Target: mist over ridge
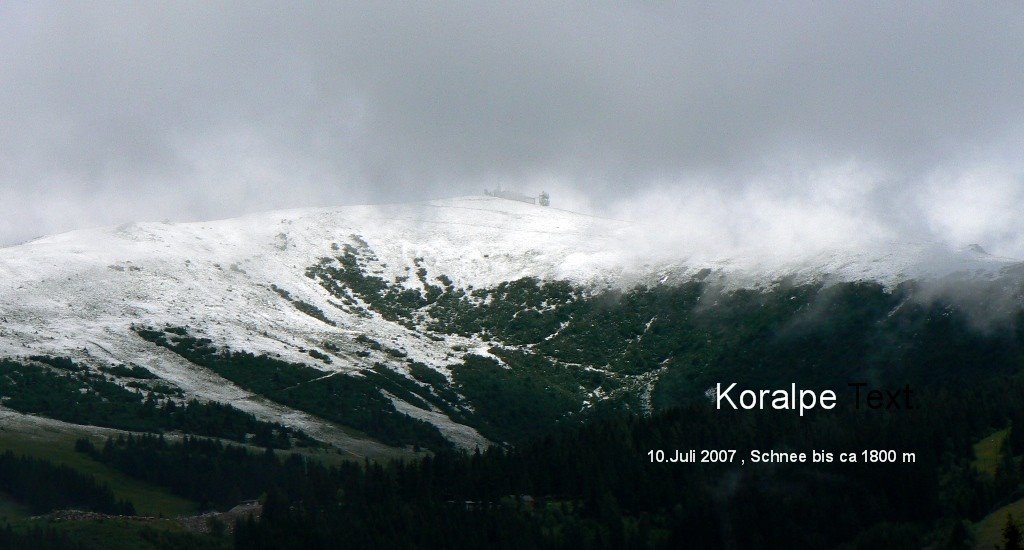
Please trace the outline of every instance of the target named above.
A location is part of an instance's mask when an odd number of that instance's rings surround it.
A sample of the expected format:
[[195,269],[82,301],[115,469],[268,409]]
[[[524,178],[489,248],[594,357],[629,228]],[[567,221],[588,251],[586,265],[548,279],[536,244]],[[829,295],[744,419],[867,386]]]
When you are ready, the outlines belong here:
[[145,220],[203,221],[280,208],[414,201],[471,194],[500,184],[533,193],[546,188],[563,208],[657,223],[649,234],[685,241],[700,249],[741,249],[786,256],[873,239],[935,242],[961,247],[976,243],[995,256],[1024,257],[1024,229],[1015,209],[1024,199],[1019,150],[1024,92],[1019,75],[1021,18],[1012,4],[970,10],[967,6],[783,3],[770,8],[740,3],[656,5],[518,3],[514,9],[495,3],[377,8],[347,2],[283,9],[271,3],[159,6],[110,3],[102,6],[4,5],[0,19],[0,245],[64,230]]

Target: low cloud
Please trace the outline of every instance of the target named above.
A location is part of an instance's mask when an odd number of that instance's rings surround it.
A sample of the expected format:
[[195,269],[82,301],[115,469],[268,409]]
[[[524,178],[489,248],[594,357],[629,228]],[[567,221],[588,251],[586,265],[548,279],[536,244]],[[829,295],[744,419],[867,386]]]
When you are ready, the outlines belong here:
[[964,7],[909,4],[786,2],[763,7],[745,2],[663,4],[437,3],[404,6],[338,2],[327,7],[260,3],[148,4],[111,2],[74,5],[42,2],[0,4],[0,246],[54,231],[140,219],[209,219],[274,208],[420,200],[474,193],[498,183],[530,192],[548,188],[556,206],[644,221],[655,248],[689,247],[702,254],[752,250],[771,257],[891,240],[928,240],[955,247],[977,242],[994,254],[1024,257],[1024,226],[1014,210],[1024,196],[1018,144],[1024,136],[1024,81],[1018,77],[1024,52],[1024,19],[1014,3]]

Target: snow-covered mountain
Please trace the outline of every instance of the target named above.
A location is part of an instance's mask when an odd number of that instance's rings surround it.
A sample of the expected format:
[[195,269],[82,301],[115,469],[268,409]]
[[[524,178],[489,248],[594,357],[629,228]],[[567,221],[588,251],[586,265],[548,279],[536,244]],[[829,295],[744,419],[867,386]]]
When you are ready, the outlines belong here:
[[[425,330],[414,320],[389,318],[358,294],[331,286],[314,266],[329,267],[339,255],[353,253],[364,273],[398,289],[429,294],[431,282],[441,280],[436,288],[470,292],[525,278],[567,282],[584,292],[683,282],[697,277],[722,276],[732,285],[757,287],[790,275],[800,279],[877,280],[890,287],[904,280],[967,277],[992,278],[1020,273],[1022,264],[972,248],[950,252],[925,244],[899,244],[878,252],[823,252],[789,262],[760,261],[755,258],[698,258],[684,250],[640,254],[632,244],[643,237],[642,229],[630,223],[492,197],[467,197],[404,205],[364,206],[278,211],[220,221],[193,223],[134,223],[118,227],[74,231],[0,249],[0,358],[48,355],[70,358],[87,365],[128,364],[144,367],[190,397],[229,403],[260,418],[299,428],[324,441],[349,449],[378,445],[316,416],[260,396],[169,350],[139,337],[139,327],[183,327],[221,347],[308,365],[326,372],[360,373],[381,364],[407,376],[409,363],[423,364],[451,380],[450,366],[470,354],[489,356],[490,335]],[[487,441],[478,430],[453,418],[451,412],[386,393],[397,411],[436,425],[447,438],[467,448]]]

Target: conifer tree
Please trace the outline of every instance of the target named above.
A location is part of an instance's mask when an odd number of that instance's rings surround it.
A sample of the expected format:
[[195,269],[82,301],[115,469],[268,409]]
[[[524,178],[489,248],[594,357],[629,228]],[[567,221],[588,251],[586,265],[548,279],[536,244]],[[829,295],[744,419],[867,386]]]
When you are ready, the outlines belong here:
[[1015,521],[1012,514],[1008,514],[1006,524],[1002,530],[1004,543],[1003,549],[1007,550],[1022,550],[1022,534],[1020,528]]

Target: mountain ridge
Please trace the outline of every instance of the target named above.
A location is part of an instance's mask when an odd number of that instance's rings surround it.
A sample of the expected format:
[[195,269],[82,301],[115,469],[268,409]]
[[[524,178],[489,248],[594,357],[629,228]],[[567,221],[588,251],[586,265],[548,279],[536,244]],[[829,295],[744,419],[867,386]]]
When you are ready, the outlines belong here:
[[[519,296],[525,307],[498,322],[513,322],[525,311],[536,317],[595,293],[719,278],[730,288],[772,287],[781,280],[828,281],[876,281],[890,287],[912,279],[974,277],[986,280],[1015,274],[1021,264],[966,248],[929,265],[933,246],[921,244],[890,250],[879,256],[864,251],[847,254],[823,252],[801,262],[776,264],[738,259],[698,261],[663,251],[646,258],[629,248],[643,234],[641,225],[489,197],[465,197],[411,204],[282,210],[211,222],[127,224],[113,228],[78,230],[0,249],[0,358],[50,355],[70,358],[93,368],[121,364],[140,366],[181,390],[186,397],[228,403],[259,418],[302,430],[314,437],[360,455],[386,452],[384,447],[314,413],[276,401],[177,352],[138,337],[141,331],[180,327],[227,352],[244,352],[289,364],[308,365],[323,372],[323,378],[396,374],[413,385],[411,394],[396,386],[378,390],[398,414],[423,420],[461,448],[487,445],[490,440],[463,419],[479,406],[458,396],[433,403],[442,388],[414,376],[421,365],[453,383],[453,366],[483,358],[507,369],[506,359],[492,352],[499,343],[517,353],[531,353],[532,345],[503,341],[491,329],[429,329],[446,319],[444,311],[487,306],[503,296]],[[611,391],[595,381],[581,406],[592,406],[610,392],[637,392],[641,407],[650,407],[651,392],[661,370],[622,376]],[[421,313],[423,306],[437,300],[442,314]],[[583,371],[602,368],[577,366],[557,360],[552,365]],[[569,285],[544,290],[547,281]]]

